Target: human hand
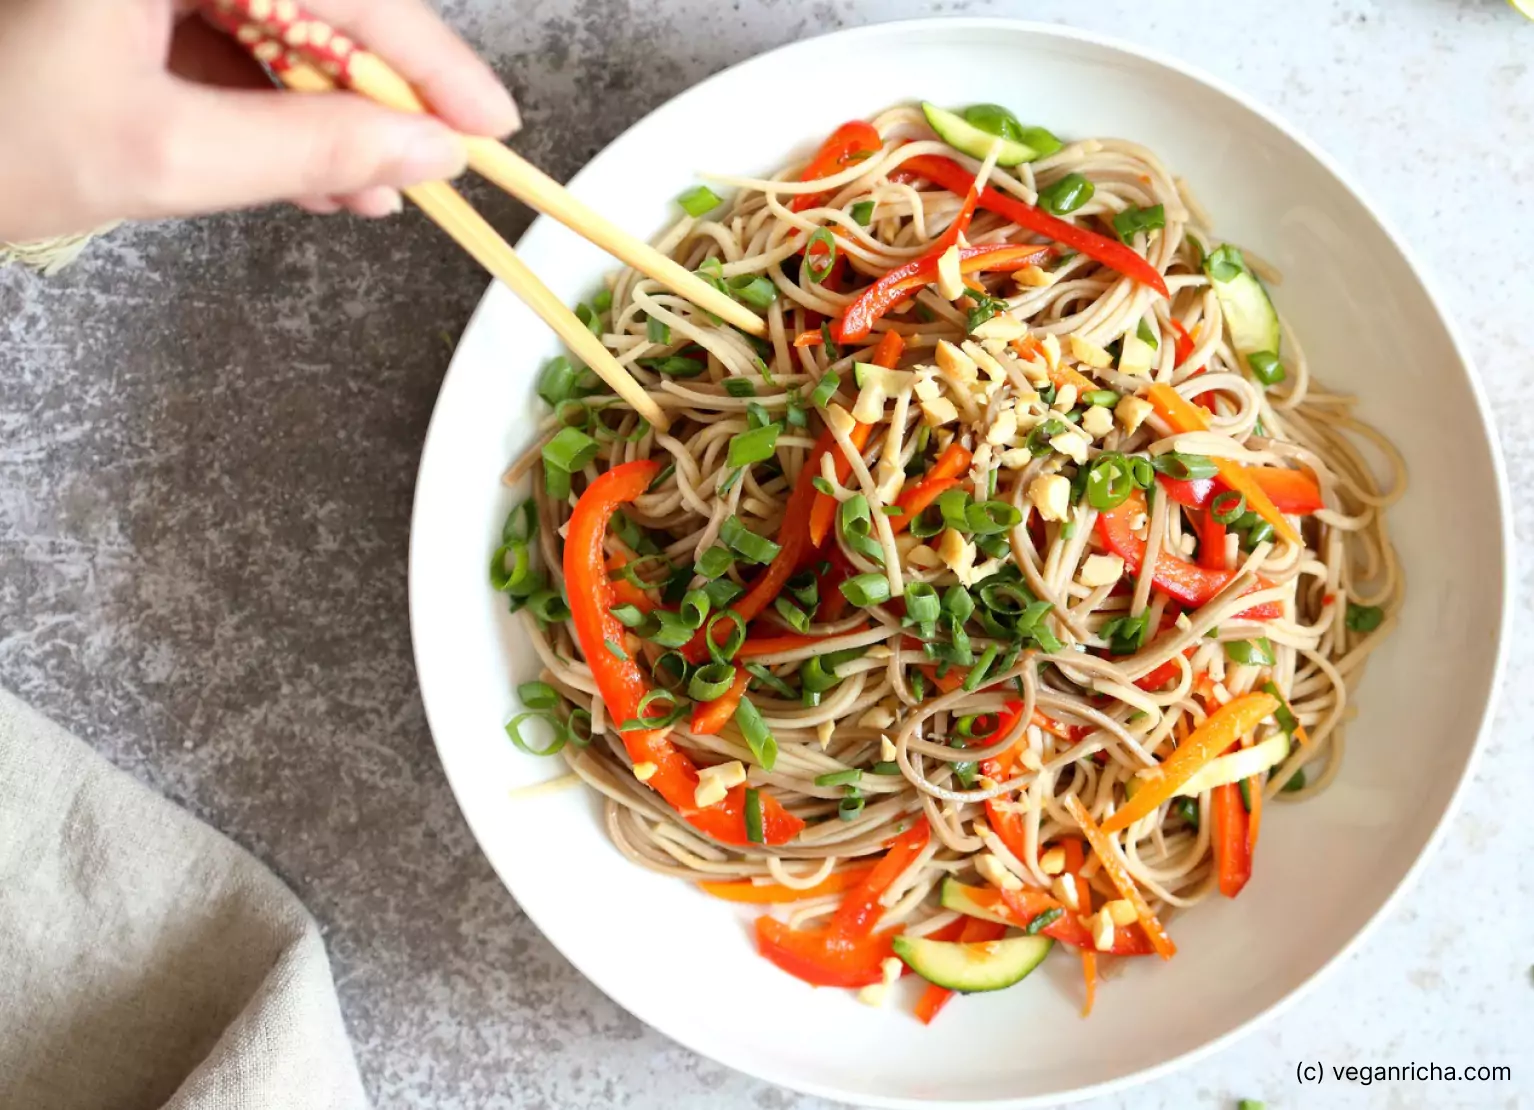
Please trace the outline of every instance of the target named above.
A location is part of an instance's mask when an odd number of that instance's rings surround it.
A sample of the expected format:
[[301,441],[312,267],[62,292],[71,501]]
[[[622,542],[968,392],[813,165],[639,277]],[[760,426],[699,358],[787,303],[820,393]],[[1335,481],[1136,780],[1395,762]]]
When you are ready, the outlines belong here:
[[514,103],[490,69],[419,0],[315,0],[313,12],[385,58],[418,88],[440,118],[396,113],[350,93],[298,95],[274,89],[240,46],[190,13],[188,0],[0,0],[0,241],[18,241],[85,230],[115,219],[192,215],[289,199],[322,214],[345,209],[376,218],[400,210],[400,187],[458,175],[466,157],[452,130],[496,137],[520,125]]

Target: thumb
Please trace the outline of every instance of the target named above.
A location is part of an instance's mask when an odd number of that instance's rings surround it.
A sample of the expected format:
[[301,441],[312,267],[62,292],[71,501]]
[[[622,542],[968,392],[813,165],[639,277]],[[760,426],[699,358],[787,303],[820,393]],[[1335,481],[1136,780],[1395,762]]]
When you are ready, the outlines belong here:
[[160,111],[147,157],[138,158],[143,171],[141,195],[144,216],[187,215],[256,205],[303,196],[344,195],[377,186],[400,187],[458,176],[466,166],[466,154],[459,137],[435,117],[394,112],[347,92],[307,94],[232,90],[182,84]]

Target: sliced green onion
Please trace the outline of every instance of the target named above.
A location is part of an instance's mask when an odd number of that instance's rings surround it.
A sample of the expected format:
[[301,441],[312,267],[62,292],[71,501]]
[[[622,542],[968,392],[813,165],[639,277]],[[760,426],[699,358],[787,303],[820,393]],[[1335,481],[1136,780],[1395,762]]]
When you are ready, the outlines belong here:
[[831,322],[827,320],[822,323],[820,330],[822,337],[822,346],[829,364],[840,360],[842,353],[840,347],[835,341],[831,327]]
[[638,629],[646,623],[646,615],[636,606],[632,604],[620,604],[610,608],[609,612],[624,626],[631,629]]
[[871,765],[870,770],[872,774],[881,775],[897,775],[902,773],[897,761],[877,761]]
[[1241,640],[1225,642],[1226,655],[1234,662],[1245,665],[1271,666],[1274,662],[1273,644],[1265,637],[1252,640]]
[[777,556],[780,550],[779,545],[748,530],[735,515],[725,519],[719,530],[719,539],[729,548],[748,561],[761,564],[771,563]]
[[746,834],[748,842],[760,844],[764,842],[763,821],[759,791],[754,788],[747,788],[744,792],[744,821]]
[[807,613],[787,597],[780,596],[774,600],[774,609],[792,629],[800,633],[807,633],[810,625],[810,617]]
[[652,316],[646,319],[646,337],[649,342],[662,345],[670,344],[671,338],[669,325]]
[[1080,400],[1088,406],[1094,406],[1111,407],[1116,405],[1120,399],[1118,394],[1110,390],[1090,390],[1080,395]]
[[1063,907],[1055,906],[1036,916],[1024,927],[1023,932],[1027,935],[1036,935],[1041,932],[1063,916],[1064,912]]
[[1218,473],[1218,467],[1211,459],[1205,456],[1175,452],[1169,452],[1151,457],[1150,464],[1154,470],[1170,478],[1185,481],[1213,477]]
[[930,507],[913,519],[909,527],[910,533],[917,538],[929,538],[942,532],[945,526],[942,516],[935,508]]
[[617,641],[610,639],[604,639],[604,646],[611,656],[621,661],[628,661],[629,657],[627,653],[624,649]]
[[652,614],[653,626],[645,629],[644,639],[670,649],[679,649],[691,641],[697,629],[688,623],[687,619],[677,613],[659,609]]
[[1238,1104],[1238,1110],[1266,1110],[1266,1105],[1264,1101],[1252,1099],[1241,1099]]
[[1159,340],[1156,333],[1143,317],[1138,324],[1136,334],[1139,339],[1154,350],[1159,349]]
[[688,590],[680,603],[678,613],[679,619],[691,630],[696,631],[702,626],[710,610],[711,600],[704,590]]
[[734,713],[734,722],[751,750],[755,761],[765,771],[773,771],[778,753],[778,745],[759,712],[749,698],[743,696]]
[[1280,789],[1281,793],[1294,793],[1304,789],[1306,785],[1306,776],[1303,768],[1299,768],[1294,773],[1283,785]]
[[539,620],[549,624],[570,619],[571,611],[568,603],[558,591],[547,589],[534,594],[527,599],[527,607]]
[[687,689],[688,696],[697,702],[708,702],[723,696],[732,687],[735,676],[735,668],[729,663],[711,663],[699,667],[688,680]]
[[1131,654],[1143,646],[1149,636],[1149,609],[1136,616],[1123,616],[1110,621],[1103,626],[1101,634],[1110,640],[1110,650],[1117,655]]
[[804,690],[814,693],[822,693],[832,688],[841,681],[841,677],[834,673],[834,664],[827,657],[816,655],[802,661],[799,670],[800,683]]
[[1258,351],[1246,356],[1247,364],[1256,379],[1265,386],[1273,386],[1285,380],[1286,372],[1277,354],[1267,351]]
[[968,529],[974,535],[993,535],[1007,532],[1022,521],[1022,513],[1017,507],[998,499],[972,503],[966,507],[965,512]]
[[726,377],[723,382],[723,387],[728,395],[739,398],[746,397],[753,397],[757,394],[753,383],[746,379],[738,377]]
[[961,585],[954,585],[944,592],[941,604],[942,611],[957,622],[961,624],[973,614],[975,607],[974,598],[966,588]]
[[1286,700],[1274,682],[1270,680],[1263,685],[1262,689],[1278,702],[1278,706],[1274,712],[1274,716],[1283,732],[1292,738],[1299,729],[1299,722],[1289,707]]
[[1244,538],[1246,546],[1250,549],[1258,544],[1271,540],[1274,535],[1274,528],[1266,521],[1260,520],[1246,530]]
[[913,697],[918,705],[925,699],[926,693],[926,681],[924,675],[918,671],[910,676],[910,685]]
[[722,576],[710,582],[703,590],[709,597],[714,610],[722,610],[727,607],[729,603],[740,596],[745,592],[744,588],[734,581]]
[[589,407],[582,401],[571,398],[560,401],[555,407],[556,419],[565,426],[583,429],[590,425],[593,419],[593,415]]
[[577,317],[586,328],[599,338],[603,331],[599,312],[589,305],[583,303],[576,306],[575,313]]
[[812,479],[812,486],[818,492],[827,496],[834,496],[834,488],[831,482],[822,476],[817,474]]
[[870,572],[853,576],[842,583],[840,587],[842,594],[852,604],[861,608],[888,601],[891,596],[888,578],[884,575]]
[[565,721],[566,734],[569,743],[577,747],[585,747],[590,744],[592,736],[592,717],[588,710],[573,707]]
[[1241,273],[1245,272],[1247,268],[1240,250],[1231,244],[1226,244],[1205,255],[1203,267],[1205,273],[1216,282],[1228,282]]
[[850,210],[852,220],[863,227],[868,227],[871,223],[875,207],[875,202],[870,200],[855,203]]
[[1164,205],[1158,204],[1153,206],[1143,208],[1132,206],[1115,215],[1112,220],[1112,224],[1122,242],[1128,244],[1135,234],[1165,227]]
[[797,692],[785,682],[763,665],[750,662],[746,662],[744,666],[748,673],[755,679],[774,692],[785,698],[793,698],[797,696]]
[[851,821],[857,819],[861,814],[865,806],[865,800],[861,793],[853,787],[848,786],[846,796],[838,804],[838,818],[843,821]]
[[575,428],[563,427],[542,447],[542,456],[546,466],[557,469],[569,474],[582,469],[596,457],[599,447],[596,440]]
[[748,430],[758,430],[768,426],[773,423],[770,415],[764,406],[755,401],[751,401],[746,405]]
[[553,686],[540,681],[519,684],[517,691],[518,698],[528,710],[545,710],[557,707],[562,698]]
[[[711,658],[716,662],[726,662],[732,659],[744,644],[747,634],[746,623],[739,613],[732,609],[726,609],[717,613],[708,620],[705,631],[705,638]],[[725,620],[733,622],[734,628],[728,637],[721,643],[715,635],[716,625]]]
[[839,524],[842,534],[849,537],[870,535],[872,527],[872,519],[869,504],[865,495],[861,493],[857,493],[841,503],[839,507]]
[[940,610],[940,605],[936,589],[929,583],[917,581],[909,585],[904,596],[907,617],[917,623],[929,623],[937,620]]
[[983,684],[998,654],[998,648],[994,645],[990,645],[985,649],[967,674],[963,684],[963,689],[968,692],[972,692]]
[[856,768],[851,768],[820,775],[814,778],[814,784],[818,786],[841,786],[853,784],[860,780],[862,771]]
[[788,426],[803,429],[808,427],[807,410],[801,402],[800,392],[797,387],[790,387],[787,392],[787,402],[785,412],[785,422]]
[[761,275],[743,274],[728,280],[729,290],[737,299],[759,309],[765,309],[771,306],[777,297],[777,288],[771,279]]
[[[527,543],[514,541],[501,545],[492,555],[489,571],[492,588],[498,592],[517,592],[517,587],[528,580],[532,572],[531,553]],[[511,567],[507,567],[508,556],[512,559]]]
[[675,650],[668,650],[657,658],[652,668],[652,675],[662,688],[678,693],[686,686],[689,669],[689,665],[681,653]]
[[[666,728],[673,724],[683,716],[686,710],[686,704],[673,693],[667,690],[655,689],[646,693],[636,708],[636,716],[617,725],[621,731],[659,729]],[[650,716],[647,710],[658,701],[665,701],[671,707],[668,711],[658,716]]]
[[1077,529],[1076,521],[1072,520],[1063,523],[1061,527],[1061,537],[1068,540],[1074,537]]
[[677,202],[688,215],[695,218],[702,217],[720,205],[721,199],[705,186],[700,185],[683,193],[677,198]]
[[727,572],[733,564],[734,560],[728,549],[718,545],[714,545],[708,549],[699,557],[695,568],[698,573],[711,580],[719,577]]
[[811,393],[810,398],[812,404],[818,408],[823,408],[828,405],[832,397],[840,387],[840,376],[833,370],[828,370],[821,378]]
[[945,527],[953,529],[963,534],[968,534],[970,526],[967,514],[970,500],[969,494],[964,490],[955,488],[947,490],[940,494],[936,501],[936,505]]
[[1038,195],[1039,205],[1047,211],[1056,215],[1065,215],[1075,211],[1091,200],[1095,193],[1095,185],[1081,174],[1072,172],[1068,174],[1041,191]]
[[782,425],[776,423],[769,423],[762,427],[733,436],[730,441],[728,451],[728,465],[735,467],[748,466],[772,457]]
[[[512,718],[505,726],[505,732],[516,748],[527,754],[538,756],[548,756],[556,754],[563,749],[569,738],[569,734],[564,724],[552,713],[539,711],[522,713]],[[521,736],[521,725],[530,719],[541,721],[552,729],[553,736],[546,747],[538,748],[529,745]]]
[[803,271],[811,283],[819,284],[828,276],[835,263],[838,251],[835,238],[827,228],[819,227],[810,237],[804,249],[803,262]]
[[799,604],[811,609],[819,603],[819,590],[818,581],[814,573],[810,571],[804,571],[790,578],[785,585],[786,590]]
[[1200,810],[1197,800],[1193,798],[1180,798],[1173,808],[1186,824],[1196,831],[1200,827]]
[[550,405],[557,405],[560,401],[568,399],[576,392],[581,374],[564,356],[559,356],[547,362],[540,372],[537,387],[538,395]]
[[1155,478],[1155,471],[1150,459],[1142,456],[1133,456],[1128,459],[1132,481],[1136,487],[1143,490],[1149,489]]
[[642,358],[636,360],[637,365],[668,377],[677,378],[692,378],[700,375],[706,370],[706,365],[702,360],[673,355],[664,357]]
[[721,495],[728,494],[735,484],[740,478],[744,472],[744,468],[735,468],[722,480],[718,487],[718,493]]
[[1352,631],[1367,633],[1376,630],[1384,620],[1385,614],[1383,608],[1376,606],[1366,606],[1348,602],[1345,617],[1345,626]]
[[1215,495],[1210,504],[1210,512],[1213,519],[1221,525],[1231,525],[1246,512],[1246,505],[1244,497],[1239,491],[1227,490]]
[[532,498],[528,498],[511,510],[503,524],[502,539],[504,543],[521,542],[530,542],[537,533],[538,523],[536,502]]

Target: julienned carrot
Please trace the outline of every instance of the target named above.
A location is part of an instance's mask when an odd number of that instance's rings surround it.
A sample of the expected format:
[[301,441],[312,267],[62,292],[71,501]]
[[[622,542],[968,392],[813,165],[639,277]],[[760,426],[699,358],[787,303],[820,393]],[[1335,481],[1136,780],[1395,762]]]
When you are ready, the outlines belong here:
[[941,493],[958,485],[961,477],[970,469],[973,457],[970,451],[956,441],[948,446],[929,470],[914,484],[902,492],[896,503],[901,513],[890,518],[891,530],[897,534],[910,526],[911,522],[936,500]]
[[[1089,918],[1092,912],[1091,885],[1079,875],[1085,863],[1082,843],[1074,838],[1067,838],[1062,845],[1065,858],[1065,872],[1073,877],[1077,895],[1079,915]],[[1097,981],[1096,950],[1081,947],[1080,952],[1084,978],[1085,1000],[1082,1012],[1083,1017],[1089,1016],[1094,1005]]]
[[758,884],[748,880],[700,883],[699,888],[714,897],[728,901],[747,904],[782,904],[842,892],[860,883],[872,869],[872,864],[834,872],[824,880],[808,888],[798,889],[775,883]]
[[[830,534],[838,503],[837,498],[817,492],[810,520],[811,539],[816,547],[821,546]],[[903,337],[897,332],[890,330],[882,333],[871,360],[874,365],[893,370],[904,350],[905,344]],[[872,424],[857,422],[849,434],[854,447],[861,451],[866,444],[872,429]],[[834,453],[836,479],[838,483],[844,483],[851,470],[851,463],[841,451]]]
[[737,667],[730,687],[724,694],[714,700],[697,704],[692,715],[690,731],[696,734],[715,735],[732,718],[751,679],[751,675],[743,668]]
[[[983,943],[1001,939],[1006,931],[1006,926],[996,922],[975,918],[965,918],[957,939],[958,943]],[[955,991],[929,983],[914,1010],[915,1016],[924,1024],[929,1024],[953,996]]]
[[1213,844],[1219,889],[1224,896],[1234,898],[1239,894],[1251,876],[1251,854],[1249,836],[1249,817],[1242,803],[1239,785],[1232,783],[1215,787],[1211,792],[1213,815]]
[[1264,781],[1262,775],[1253,775],[1246,780],[1251,806],[1249,812],[1248,852],[1254,854],[1259,835],[1263,806],[1263,791]]
[[[1213,461],[1226,485],[1243,496],[1249,508],[1269,523],[1282,538],[1296,544],[1301,542],[1300,536],[1242,464],[1226,458],[1215,457]],[[1161,417],[1177,432],[1183,433],[1208,430],[1208,414],[1185,399],[1171,387],[1163,383],[1153,383],[1147,390],[1148,399]]]
[[1217,709],[1164,761],[1156,767],[1141,773],[1138,789],[1134,796],[1104,822],[1102,828],[1105,835],[1121,831],[1152,812],[1176,794],[1177,790],[1205,765],[1228,749],[1278,708],[1279,700],[1265,693],[1251,693],[1236,698]]
[[1092,818],[1075,794],[1070,794],[1065,801],[1066,809],[1077,822],[1109,878],[1122,897],[1130,902],[1135,910],[1140,923],[1158,953],[1164,959],[1171,959],[1176,953],[1176,947],[1163,926],[1153,913],[1125,868],[1111,838]]

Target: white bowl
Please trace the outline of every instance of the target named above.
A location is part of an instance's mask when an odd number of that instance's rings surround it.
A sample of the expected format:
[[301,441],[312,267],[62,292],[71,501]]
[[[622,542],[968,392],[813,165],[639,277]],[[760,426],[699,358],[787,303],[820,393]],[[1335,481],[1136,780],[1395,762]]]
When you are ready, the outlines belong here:
[[[1510,574],[1507,493],[1483,397],[1443,311],[1403,247],[1328,158],[1240,94],[1169,60],[1075,31],[1001,20],[958,19],[877,25],[790,45],[725,71],[661,107],[604,150],[571,182],[574,192],[639,236],[656,233],[697,171],[765,172],[809,147],[839,123],[900,101],[1001,102],[1064,136],[1124,136],[1148,145],[1195,187],[1221,232],[1277,264],[1286,277],[1275,293],[1324,384],[1360,395],[1363,415],[1404,451],[1415,485],[1389,516],[1410,588],[1398,631],[1370,663],[1340,780],[1314,802],[1278,809],[1266,823],[1254,880],[1238,901],[1216,899],[1177,919],[1175,961],[1139,960],[1102,988],[1091,1020],[1077,1018],[1078,962],[1058,959],[1017,989],[958,1000],[929,1028],[910,1017],[908,996],[874,1011],[843,991],[809,989],[756,956],[743,918],[728,905],[626,863],[605,839],[596,800],[579,789],[512,801],[508,789],[563,773],[562,763],[517,753],[501,733],[518,683],[538,669],[530,649],[487,582],[486,563],[514,497],[499,476],[526,444],[537,412],[535,370],[558,351],[556,340],[505,288],[492,285],[462,341],[440,394],[421,462],[412,535],[410,597],[417,663],[426,710],[451,785],[484,851],[518,902],[568,958],[617,1002],[687,1047],[756,1076],[814,1094],[886,1107],[958,1102],[1019,1106],[1058,1102],[1145,1078],[1231,1037],[1293,996],[1359,939],[1425,857],[1451,809],[1487,721],[1502,654]],[[613,259],[544,218],[520,242],[523,257],[569,304],[590,296]],[[826,81],[852,58],[870,59],[859,81]]]

